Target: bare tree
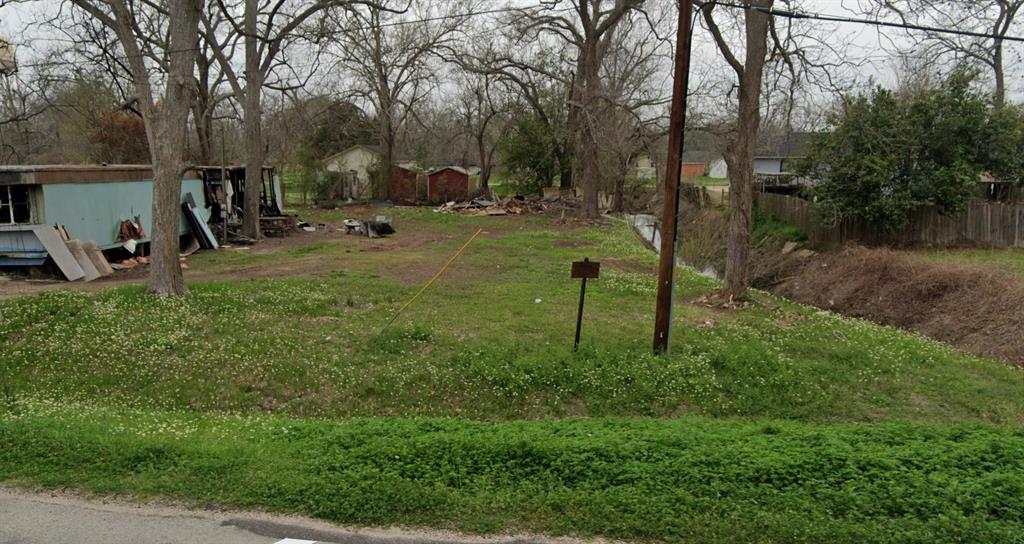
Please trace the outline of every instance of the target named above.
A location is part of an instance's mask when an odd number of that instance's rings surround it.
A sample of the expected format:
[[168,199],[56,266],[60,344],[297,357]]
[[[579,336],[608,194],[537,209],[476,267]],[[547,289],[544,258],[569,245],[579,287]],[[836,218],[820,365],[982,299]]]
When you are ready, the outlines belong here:
[[628,12],[639,8],[643,0],[573,0],[566,2],[559,0],[544,0],[540,7],[517,10],[517,23],[521,30],[521,40],[535,40],[542,36],[555,38],[572,47],[575,52],[575,75],[573,79],[570,124],[576,133],[576,156],[580,163],[581,183],[584,195],[582,213],[583,217],[593,219],[598,217],[599,163],[600,158],[597,128],[603,106],[601,98],[602,86],[601,65],[615,37],[615,28]]
[[743,297],[749,284],[748,272],[751,241],[753,194],[753,160],[760,122],[760,103],[763,73],[768,53],[768,35],[771,17],[766,10],[771,8],[774,0],[745,0],[746,7],[743,12],[743,27],[745,59],[741,62],[726,38],[717,20],[716,2],[712,1],[700,3],[701,15],[712,36],[719,51],[736,75],[738,86],[738,106],[735,129],[731,134],[724,156],[729,169],[730,187],[730,210],[727,240],[727,252],[724,294],[735,299]]
[[460,91],[456,106],[456,111],[464,132],[471,139],[480,171],[480,191],[485,192],[489,191],[489,181],[494,165],[494,157],[504,129],[507,123],[511,102],[504,84],[500,82],[496,76],[486,73],[475,73],[471,71],[464,71],[459,77]]
[[37,152],[41,143],[36,130],[36,120],[48,111],[50,105],[47,95],[48,85],[32,85],[17,75],[4,75],[0,80],[0,160],[7,162],[22,162]]
[[[224,90],[227,80],[227,73],[222,69],[218,59],[218,54],[228,59],[234,58],[237,41],[228,40],[223,43],[209,40],[207,36],[217,36],[224,33],[220,30],[228,24],[222,11],[216,2],[206,3],[203,18],[203,28],[196,59],[195,83],[196,89],[195,99],[192,105],[192,115],[198,147],[196,154],[198,160],[206,165],[213,162],[214,153],[213,148],[213,123],[217,116],[217,110],[227,101],[234,98],[234,92],[230,85]],[[219,54],[214,48],[220,49]]]
[[614,32],[619,35],[610,42],[610,47],[602,65],[602,77],[606,81],[599,96],[604,110],[596,125],[596,132],[602,160],[602,185],[612,193],[612,211],[621,212],[624,207],[625,186],[630,166],[640,154],[646,152],[662,133],[666,111],[664,107],[669,101],[664,80],[659,82],[659,76],[667,76],[668,72],[662,70],[671,53],[668,41],[659,34],[660,27],[667,22],[668,12],[660,2],[647,2],[644,12],[634,11],[626,15]]
[[571,68],[572,61],[565,58],[561,51],[551,45],[534,42],[524,43],[519,35],[505,36],[495,33],[488,47],[472,52],[466,52],[461,56],[460,65],[464,70],[493,77],[495,81],[506,84],[517,96],[520,107],[524,105],[530,109],[544,128],[552,154],[557,162],[559,185],[562,190],[570,190],[573,186],[574,139],[570,121],[572,114],[569,104],[573,86],[574,73]]
[[[116,35],[131,76],[138,108],[144,120],[154,172],[153,221],[151,264],[148,292],[160,295],[177,295],[187,293],[178,257],[181,177],[185,170],[184,155],[188,117],[194,87],[193,78],[201,0],[169,0],[165,2],[140,4],[130,3],[125,0],[71,0],[74,5],[88,13]],[[163,80],[163,92],[158,101],[155,88],[159,83],[159,79]],[[154,70],[160,75],[158,80],[150,73]]]
[[[318,0],[314,2],[303,2],[298,0],[218,0],[219,14],[227,24],[218,26],[216,19],[205,13],[202,18],[203,36],[233,92],[234,97],[242,106],[243,116],[246,175],[243,209],[243,234],[253,238],[259,238],[259,220],[260,194],[265,151],[262,130],[262,92],[265,87],[284,90],[301,86],[302,82],[267,81],[276,73],[283,73],[282,80],[296,75],[297,64],[285,58],[286,48],[310,37],[301,31],[304,24],[328,8],[348,3],[342,0]],[[238,40],[242,42],[245,54],[243,74],[238,74],[231,53]],[[305,66],[307,75],[315,71],[314,66]]]
[[342,40],[329,52],[355,81],[352,98],[364,100],[373,106],[378,126],[378,134],[382,157],[375,195],[381,198],[390,198],[390,180],[394,162],[397,131],[413,113],[416,105],[426,98],[431,89],[437,65],[431,63],[453,49],[458,39],[458,32],[471,15],[473,3],[469,1],[437,2],[430,0],[411,0],[402,14],[388,8],[386,4],[355,6],[336,11],[335,25]]
[[960,30],[991,34],[995,38],[984,38],[926,31],[922,34],[916,31],[909,36],[919,45],[933,51],[953,54],[958,61],[968,61],[980,64],[990,71],[994,80],[993,101],[999,105],[1004,104],[1006,95],[1005,37],[1010,35],[1015,23],[1024,10],[1024,0],[870,0],[868,11],[875,15],[895,14],[902,22],[946,29]]

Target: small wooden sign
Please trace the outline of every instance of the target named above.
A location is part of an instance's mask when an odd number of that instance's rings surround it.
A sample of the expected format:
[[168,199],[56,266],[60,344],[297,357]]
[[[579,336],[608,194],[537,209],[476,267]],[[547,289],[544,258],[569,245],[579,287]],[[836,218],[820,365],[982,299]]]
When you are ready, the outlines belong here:
[[571,278],[576,279],[595,279],[599,278],[600,262],[590,262],[588,258],[583,261],[572,262]]

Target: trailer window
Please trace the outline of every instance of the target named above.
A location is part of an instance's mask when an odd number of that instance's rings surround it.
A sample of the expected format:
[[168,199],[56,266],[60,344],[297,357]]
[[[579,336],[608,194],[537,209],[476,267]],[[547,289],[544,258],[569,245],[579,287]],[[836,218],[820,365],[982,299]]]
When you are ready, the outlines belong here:
[[14,224],[31,223],[30,187],[26,186],[0,186],[0,224]]

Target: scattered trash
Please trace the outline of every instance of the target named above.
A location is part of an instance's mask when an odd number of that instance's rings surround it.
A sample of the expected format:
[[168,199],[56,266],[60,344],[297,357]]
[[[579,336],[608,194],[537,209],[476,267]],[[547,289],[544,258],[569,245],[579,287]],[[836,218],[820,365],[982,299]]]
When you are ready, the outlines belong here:
[[371,239],[396,233],[395,229],[391,225],[389,219],[384,216],[377,216],[375,221],[361,221],[353,219],[347,219],[343,221],[343,227],[336,230],[347,234],[364,234]]
[[141,216],[136,216],[131,220],[124,220],[120,222],[118,234],[116,240],[124,242],[132,242],[146,237],[146,234],[141,225]]
[[538,304],[542,303],[542,299],[540,298],[536,298],[534,301],[535,304]]
[[366,233],[369,238],[374,238],[393,234],[396,232],[389,222],[375,221],[368,221],[365,225]]
[[363,232],[363,225],[360,221],[352,219],[346,219],[343,223],[343,228],[338,230],[343,232],[347,234],[358,234]]

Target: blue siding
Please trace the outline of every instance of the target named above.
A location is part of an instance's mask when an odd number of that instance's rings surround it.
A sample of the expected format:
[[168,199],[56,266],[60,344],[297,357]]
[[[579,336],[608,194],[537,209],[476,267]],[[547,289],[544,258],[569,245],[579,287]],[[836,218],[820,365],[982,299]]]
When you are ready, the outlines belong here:
[[[43,212],[39,217],[40,223],[65,225],[72,238],[95,241],[103,250],[121,245],[116,239],[121,221],[140,216],[141,223],[147,234],[152,231],[152,180],[143,181],[49,184],[40,186],[43,192]],[[202,182],[198,179],[184,179],[182,185],[182,202],[186,193],[191,193],[202,216],[208,220],[210,210],[206,209]],[[179,232],[183,234],[190,232],[184,216],[180,213]],[[141,241],[149,242],[148,238]]]

